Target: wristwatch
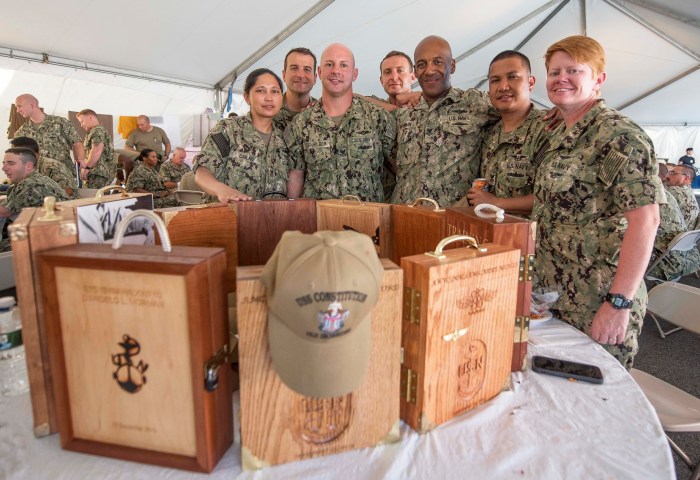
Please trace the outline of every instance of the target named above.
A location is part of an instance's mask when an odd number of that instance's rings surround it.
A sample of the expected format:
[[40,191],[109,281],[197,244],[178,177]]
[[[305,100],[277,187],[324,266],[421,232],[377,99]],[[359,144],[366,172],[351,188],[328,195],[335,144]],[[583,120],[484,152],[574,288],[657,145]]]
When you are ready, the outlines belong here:
[[624,295],[620,294],[614,294],[609,292],[605,297],[605,301],[609,302],[614,309],[630,309],[633,304],[633,300],[627,299]]

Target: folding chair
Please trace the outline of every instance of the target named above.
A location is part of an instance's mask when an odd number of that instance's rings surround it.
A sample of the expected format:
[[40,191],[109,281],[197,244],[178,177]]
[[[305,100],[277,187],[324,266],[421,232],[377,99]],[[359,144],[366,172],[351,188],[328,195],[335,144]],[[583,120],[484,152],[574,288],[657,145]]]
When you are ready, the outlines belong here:
[[700,333],[700,316],[697,311],[700,311],[700,288],[678,283],[667,282],[659,285],[649,291],[647,312],[652,314],[652,318],[659,317],[677,326],[677,328],[665,333],[667,335],[673,331],[680,329],[686,329],[695,333]]
[[700,239],[700,229],[680,233],[673,238],[667,248],[647,269],[644,278],[649,281],[658,283],[671,282],[677,282],[680,278],[680,276],[671,280],[665,280],[654,277],[651,273],[672,251],[688,251],[696,247],[697,244]]

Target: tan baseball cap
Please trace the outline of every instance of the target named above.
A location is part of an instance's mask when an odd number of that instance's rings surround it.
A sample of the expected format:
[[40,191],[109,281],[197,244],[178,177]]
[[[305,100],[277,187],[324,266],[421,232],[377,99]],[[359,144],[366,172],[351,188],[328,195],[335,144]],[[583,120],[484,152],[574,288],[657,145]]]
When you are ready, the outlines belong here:
[[322,231],[311,234],[304,234],[300,232],[285,232],[262,272],[261,279],[267,290],[269,342],[273,366],[284,383],[296,392],[308,397],[336,397],[352,392],[363,382],[369,363],[371,348],[371,311],[378,299],[383,273],[373,242],[368,236],[352,231]]

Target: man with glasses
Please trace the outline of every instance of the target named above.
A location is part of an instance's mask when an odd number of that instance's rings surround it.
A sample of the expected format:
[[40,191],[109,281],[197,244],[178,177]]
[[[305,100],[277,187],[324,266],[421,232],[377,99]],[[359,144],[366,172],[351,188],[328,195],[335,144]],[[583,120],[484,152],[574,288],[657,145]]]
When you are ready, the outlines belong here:
[[686,165],[677,165],[670,169],[666,177],[666,181],[667,191],[675,197],[683,215],[686,225],[689,230],[695,229],[700,208],[695,197],[691,186],[696,177],[696,173],[693,167]]

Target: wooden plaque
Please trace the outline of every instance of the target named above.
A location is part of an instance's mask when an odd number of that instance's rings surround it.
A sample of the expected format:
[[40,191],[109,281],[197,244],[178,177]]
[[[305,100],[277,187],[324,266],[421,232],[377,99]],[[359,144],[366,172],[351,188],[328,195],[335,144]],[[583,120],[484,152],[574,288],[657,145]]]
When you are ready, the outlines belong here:
[[536,230],[536,223],[520,217],[506,214],[504,219],[500,222],[493,218],[486,218],[478,216],[474,211],[474,207],[447,208],[446,215],[447,231],[448,235],[469,235],[473,237],[479,242],[491,242],[520,249],[520,273],[518,279],[518,306],[516,312],[512,371],[524,370],[526,366],[527,343],[529,334],[530,311]]
[[392,243],[391,258],[396,264],[400,264],[401,258],[433,251],[441,240],[446,237],[445,210],[423,205],[391,205]]
[[[247,267],[238,269],[238,290],[241,420],[241,436],[243,469],[252,469],[361,448],[398,440],[399,401],[395,394],[399,387],[400,359],[400,326],[402,270],[388,260],[382,260],[384,271],[382,289],[378,302],[372,311],[372,344],[369,370],[362,384],[352,393],[341,397],[329,398],[305,397],[288,388],[274,370],[269,352],[267,311],[264,287],[259,278],[262,267]],[[343,366],[339,365],[341,375]]]
[[269,260],[282,235],[286,231],[299,231],[303,233],[314,233],[316,229],[316,201],[312,199],[271,199],[232,203],[231,207],[238,213],[238,266],[263,265]]
[[382,203],[362,202],[357,199],[342,199],[320,200],[316,202],[317,212],[317,231],[330,230],[334,231],[353,230],[370,236],[375,244],[378,255],[382,258],[392,258],[391,251],[391,205]]
[[[190,470],[211,471],[233,441],[232,401],[229,370],[226,363],[229,339],[223,283],[226,256],[220,248],[176,247],[169,254],[154,246],[124,246],[115,251],[108,245],[77,245],[46,251],[39,256],[44,305],[61,443],[65,449]],[[205,389],[205,373],[207,364],[218,364],[218,385],[213,391]]]
[[[226,266],[225,285],[226,293],[235,291],[236,275],[235,270],[238,263],[238,244],[237,240],[238,228],[237,215],[233,209],[222,203],[216,203],[194,206],[185,206],[156,209],[154,212],[161,217],[166,225],[172,246],[215,247],[223,248],[226,253]],[[157,243],[161,243],[158,238]]]
[[39,281],[38,260],[37,256],[41,251],[78,243],[76,222],[73,208],[59,208],[54,219],[48,218],[44,208],[25,208],[8,228],[11,240],[14,264],[17,297],[22,323],[22,334],[25,350],[34,425],[34,434],[39,437],[58,432],[54,397],[43,308],[41,300],[41,285]]
[[404,271],[404,302],[402,320],[402,344],[404,355],[401,376],[401,418],[418,432],[423,433],[471,409],[498,394],[509,377],[513,345],[514,324],[512,320],[515,316],[519,252],[514,249],[493,244],[485,244],[486,252],[480,252],[472,248],[463,248],[444,251],[444,258],[422,255],[403,257],[401,265]]

